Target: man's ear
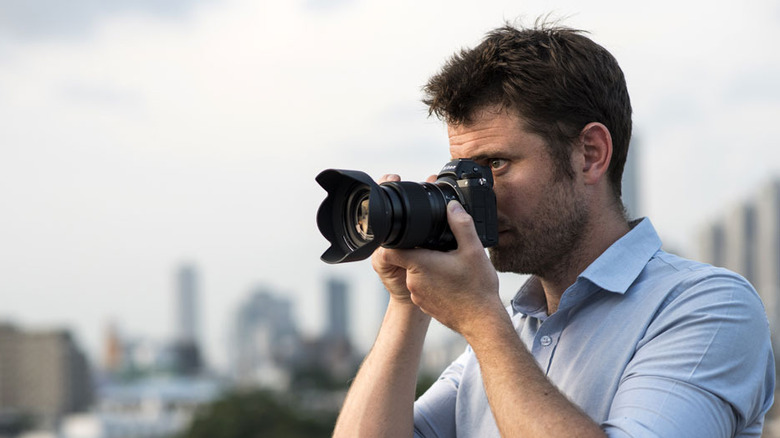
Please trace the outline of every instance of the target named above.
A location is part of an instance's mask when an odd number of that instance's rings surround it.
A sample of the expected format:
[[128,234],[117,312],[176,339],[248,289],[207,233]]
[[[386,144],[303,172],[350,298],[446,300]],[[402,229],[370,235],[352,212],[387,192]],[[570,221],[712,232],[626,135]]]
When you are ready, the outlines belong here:
[[601,123],[593,122],[585,126],[580,133],[580,150],[582,154],[581,169],[574,169],[581,172],[585,183],[590,185],[595,184],[600,181],[607,172],[611,160],[613,148],[611,135],[607,127]]

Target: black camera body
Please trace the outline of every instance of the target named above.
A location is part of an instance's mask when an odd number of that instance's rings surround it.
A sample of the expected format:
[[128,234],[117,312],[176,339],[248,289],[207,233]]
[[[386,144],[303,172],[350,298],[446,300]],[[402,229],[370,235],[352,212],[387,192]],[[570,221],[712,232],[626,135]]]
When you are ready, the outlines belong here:
[[490,247],[498,243],[496,201],[493,186],[493,176],[489,168],[466,159],[458,159],[447,163],[439,173],[436,181],[432,183],[419,183],[404,181],[385,182],[378,186],[367,174],[358,171],[330,169],[321,172],[315,180],[329,193],[318,210],[317,221],[320,232],[332,244],[320,258],[327,263],[337,263],[362,260],[370,256],[380,245],[390,248],[425,248],[444,251],[455,249],[458,245],[447,223],[446,206],[449,201],[455,200],[461,203],[474,220],[476,231],[484,247]]

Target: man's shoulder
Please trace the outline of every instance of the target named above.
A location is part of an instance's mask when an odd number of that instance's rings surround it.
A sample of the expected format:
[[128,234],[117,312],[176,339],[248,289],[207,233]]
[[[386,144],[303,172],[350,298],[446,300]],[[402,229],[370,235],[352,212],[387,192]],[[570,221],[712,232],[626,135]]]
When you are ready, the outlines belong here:
[[710,279],[715,279],[727,283],[732,284],[736,287],[744,287],[749,289],[753,289],[752,284],[741,275],[731,270],[725,268],[683,257],[663,250],[659,250],[648,263],[645,274],[660,280],[666,279],[687,284],[691,283],[695,284]]
[[659,250],[647,266],[642,276],[645,284],[644,288],[654,289],[665,295],[661,309],[665,308],[675,302],[687,301],[694,302],[699,306],[708,307],[715,304],[725,306],[737,304],[744,310],[752,309],[756,313],[764,314],[763,304],[756,290],[746,278],[733,271]]

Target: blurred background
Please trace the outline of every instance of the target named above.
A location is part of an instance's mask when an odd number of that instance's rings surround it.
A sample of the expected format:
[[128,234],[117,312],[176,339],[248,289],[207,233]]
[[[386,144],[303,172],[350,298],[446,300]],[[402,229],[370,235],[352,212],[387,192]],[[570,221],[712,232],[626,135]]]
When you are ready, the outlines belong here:
[[[626,202],[633,216],[650,216],[670,251],[735,269],[752,280],[764,299],[772,326],[780,313],[780,150],[776,126],[780,116],[780,3],[774,0],[621,2],[617,1],[519,1],[195,0],[24,0],[0,1],[0,436],[115,437],[220,436],[209,429],[209,413],[269,436],[326,436],[349,378],[375,336],[388,298],[367,261],[330,267],[318,259],[328,245],[315,226],[315,213],[326,193],[313,180],[321,170],[332,167],[364,170],[375,178],[390,172],[418,182],[437,172],[449,158],[445,125],[427,116],[420,89],[454,51],[476,45],[487,31],[506,22],[529,24],[548,14],[568,26],[584,29],[616,56],[626,75],[634,110],[634,135],[625,184]],[[460,338],[435,325],[427,341],[423,376],[433,376],[464,347]],[[524,278],[503,275],[500,292],[508,301]],[[247,408],[256,423],[245,425],[240,413]]]

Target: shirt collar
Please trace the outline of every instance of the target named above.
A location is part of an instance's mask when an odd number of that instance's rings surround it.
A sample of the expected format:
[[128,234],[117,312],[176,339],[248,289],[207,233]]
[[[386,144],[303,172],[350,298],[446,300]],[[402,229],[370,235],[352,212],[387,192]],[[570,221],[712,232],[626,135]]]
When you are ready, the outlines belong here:
[[[662,243],[649,218],[644,218],[631,223],[631,230],[615,242],[582,272],[578,277],[578,283],[582,280],[586,280],[601,289],[615,293],[624,294],[642,271],[648,262],[661,247]],[[543,320],[547,317],[546,312],[547,308],[540,281],[536,276],[532,276],[524,284],[512,300],[511,305],[515,314],[520,313],[539,318]]]
[[521,287],[517,293],[511,301],[511,306],[515,315],[520,313],[537,318],[543,321],[547,318],[547,306],[546,299],[538,276],[531,276]]
[[580,274],[579,278],[588,280],[602,289],[612,292],[624,294],[642,271],[648,262],[662,246],[661,241],[649,219],[644,218],[631,224],[632,228],[629,232],[615,242]]

